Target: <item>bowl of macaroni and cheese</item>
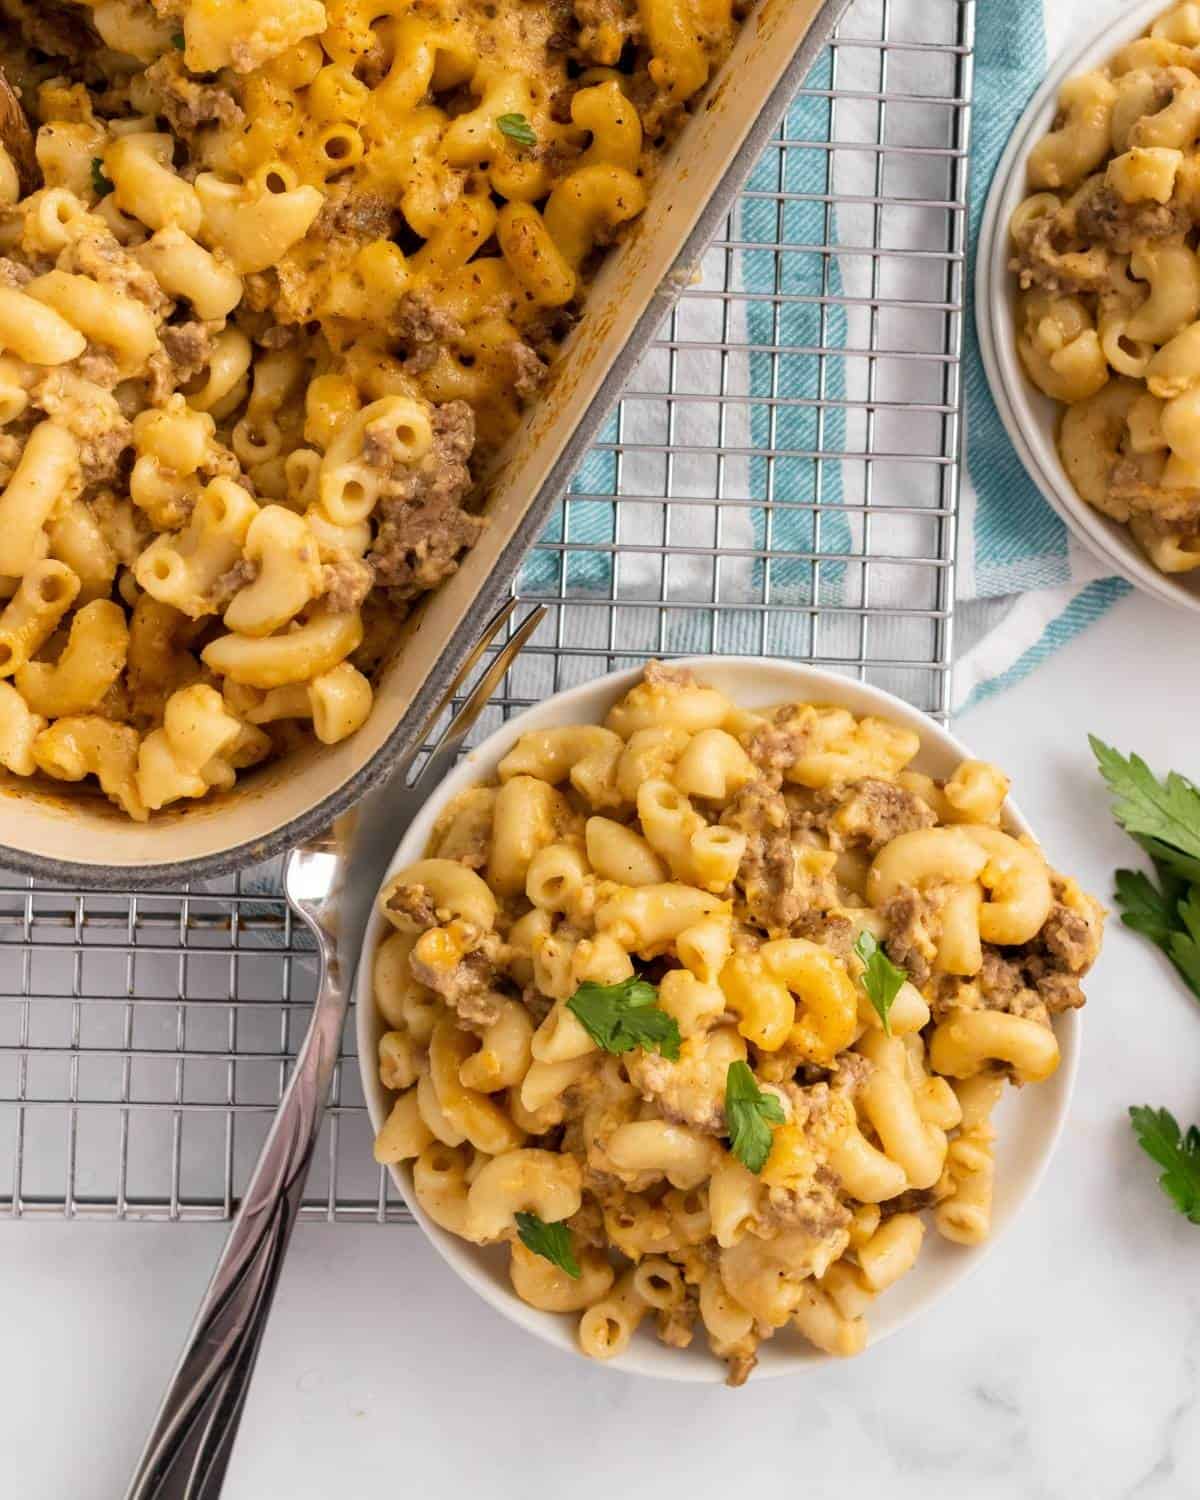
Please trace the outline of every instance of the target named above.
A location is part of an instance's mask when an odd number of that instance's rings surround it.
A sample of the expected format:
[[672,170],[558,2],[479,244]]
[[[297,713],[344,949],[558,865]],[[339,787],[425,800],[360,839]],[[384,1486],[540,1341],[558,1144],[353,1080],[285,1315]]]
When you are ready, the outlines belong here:
[[1200,14],[1194,5],[1150,2],[1129,7],[1080,51],[1052,70],[1021,119],[997,168],[980,230],[974,305],[982,355],[997,409],[1030,476],[1079,540],[1115,571],[1161,600],[1190,609],[1200,609],[1200,265],[1195,244],[1200,205]]
[[409,829],[387,872],[368,928],[356,991],[358,1053],[376,1147],[421,1226],[453,1269],[499,1311],[548,1342],[631,1372],[696,1381],[795,1372],[827,1358],[856,1354],[901,1327],[962,1278],[1033,1193],[1063,1121],[1076,1063],[1081,982],[1100,949],[1102,908],[1051,866],[1007,796],[1008,779],[923,715],[879,689],[783,661],[704,658],[613,674],[556,696],[508,722],[447,777]]
[[669,0],[597,8],[592,0],[421,0],[376,8],[340,0],[173,0],[166,15],[147,0],[97,5],[10,0],[0,59],[37,139],[0,148],[0,862],[49,878],[135,883],[197,877],[270,855],[323,828],[385,776],[469,650],[683,283],[674,268],[698,259],[845,0],[769,0],[686,9]]

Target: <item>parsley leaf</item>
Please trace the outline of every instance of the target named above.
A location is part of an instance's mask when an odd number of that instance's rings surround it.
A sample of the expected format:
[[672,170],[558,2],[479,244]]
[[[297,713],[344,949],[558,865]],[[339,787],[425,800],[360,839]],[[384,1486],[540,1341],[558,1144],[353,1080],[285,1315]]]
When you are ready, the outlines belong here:
[[857,938],[853,950],[865,966],[861,978],[864,990],[881,1021],[886,1034],[890,1036],[890,1010],[899,991],[907,979],[907,972],[891,962],[883,948],[869,931],[863,930]]
[[1177,909],[1183,928],[1171,934],[1169,952],[1174,964],[1189,987],[1200,999],[1200,890],[1192,885],[1186,897],[1178,902]]
[[537,136],[527,118],[521,113],[507,113],[496,117],[496,125],[503,135],[523,147],[531,148],[537,145]]
[[1200,790],[1190,780],[1173,771],[1160,782],[1139,756],[1125,757],[1093,736],[1088,737],[1102,774],[1113,793],[1113,812],[1117,821],[1153,859],[1157,880],[1145,873],[1120,868],[1115,875],[1115,892],[1123,923],[1156,944],[1165,953],[1196,998],[1200,1000]]
[[770,1153],[772,1142],[771,1124],[784,1124],[785,1116],[780,1101],[775,1094],[761,1091],[747,1062],[736,1060],[728,1066],[725,1093],[725,1112],[731,1151],[751,1171],[757,1174],[761,1171]]
[[643,979],[632,977],[615,984],[602,985],[589,981],[584,982],[567,1002],[567,1007],[578,1019],[598,1046],[611,1053],[622,1054],[640,1046],[660,1053],[671,1061],[678,1060],[681,1040],[677,1022],[657,1005],[658,992],[655,986]]
[[1183,1136],[1177,1121],[1166,1108],[1156,1110],[1149,1106],[1134,1106],[1129,1111],[1133,1130],[1143,1150],[1164,1170],[1158,1181],[1162,1189],[1191,1223],[1200,1225],[1200,1130],[1193,1124]]
[[560,1268],[572,1279],[580,1279],[581,1271],[573,1252],[570,1233],[565,1223],[560,1221],[547,1223],[534,1213],[518,1211],[515,1215],[519,1238],[530,1251],[546,1259]]
[[102,159],[94,156],[91,161],[91,178],[93,190],[100,197],[105,196],[113,191],[113,184],[104,173]]
[[1175,926],[1175,904],[1166,892],[1162,891],[1147,874],[1126,869],[1118,869],[1115,874],[1115,892],[1123,923],[1166,949]]
[[178,31],[173,33],[170,39],[172,47],[181,51],[185,49],[186,41],[183,31]]
[[1102,774],[1113,795],[1113,815],[1121,826],[1159,863],[1181,879],[1200,882],[1200,789],[1177,772],[1169,772],[1165,781],[1159,781],[1141,758],[1134,754],[1127,758],[1092,735],[1088,739]]

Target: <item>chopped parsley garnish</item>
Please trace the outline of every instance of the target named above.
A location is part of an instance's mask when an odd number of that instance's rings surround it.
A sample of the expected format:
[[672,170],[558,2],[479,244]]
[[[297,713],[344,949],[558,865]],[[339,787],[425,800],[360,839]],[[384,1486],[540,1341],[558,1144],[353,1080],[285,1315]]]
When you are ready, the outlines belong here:
[[186,40],[183,31],[176,31],[170,38],[172,46],[177,50],[184,51],[186,44]]
[[865,966],[861,977],[864,990],[881,1021],[886,1034],[891,1035],[890,1022],[890,1011],[897,995],[907,978],[907,972],[893,963],[871,932],[864,930],[859,935],[854,945],[854,951]]
[[657,1005],[658,995],[656,987],[644,979],[632,977],[615,984],[601,985],[590,981],[584,982],[567,1002],[567,1008],[575,1015],[598,1046],[609,1053],[622,1054],[638,1047],[656,1051],[672,1061],[678,1060],[681,1040],[677,1021]]
[[738,1060],[728,1066],[725,1093],[725,1112],[731,1151],[751,1172],[760,1173],[771,1151],[772,1139],[771,1125],[784,1124],[785,1116],[779,1098],[773,1093],[760,1091],[748,1063]]
[[109,194],[113,191],[113,184],[104,173],[102,159],[94,156],[91,161],[91,178],[93,190],[100,198]]
[[526,1248],[557,1266],[573,1279],[580,1279],[581,1271],[573,1252],[570,1233],[563,1221],[546,1223],[537,1215],[530,1212],[518,1211],[515,1215],[519,1238]]
[[537,145],[537,135],[527,118],[521,113],[507,113],[497,117],[496,124],[503,135],[523,147],[531,148]]

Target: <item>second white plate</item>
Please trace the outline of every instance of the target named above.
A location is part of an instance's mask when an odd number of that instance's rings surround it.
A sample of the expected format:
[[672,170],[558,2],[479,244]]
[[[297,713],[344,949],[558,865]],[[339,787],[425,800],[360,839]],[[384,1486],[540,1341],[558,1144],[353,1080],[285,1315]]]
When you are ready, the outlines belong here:
[[1154,597],[1182,608],[1200,612],[1200,571],[1172,576],[1155,569],[1125,527],[1106,518],[1077,494],[1062,465],[1055,440],[1061,406],[1037,390],[1026,378],[1015,347],[1016,279],[1008,270],[1010,251],[1008,227],[1012,213],[1026,193],[1026,162],[1034,143],[1052,127],[1060,87],[1066,78],[1102,65],[1149,26],[1168,7],[1165,0],[1143,0],[1124,11],[1082,47],[1054,65],[1018,123],[998,165],[989,192],[978,240],[974,291],[976,327],[986,376],[1001,419],[1028,475],[1078,539],[1108,567]]

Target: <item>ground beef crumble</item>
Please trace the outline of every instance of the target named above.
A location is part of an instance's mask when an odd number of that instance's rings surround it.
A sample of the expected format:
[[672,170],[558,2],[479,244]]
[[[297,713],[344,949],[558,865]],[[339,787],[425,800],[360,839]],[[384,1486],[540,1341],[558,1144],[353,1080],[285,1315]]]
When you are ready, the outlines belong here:
[[827,1166],[818,1166],[811,1180],[798,1187],[768,1187],[759,1217],[765,1226],[781,1229],[799,1228],[817,1240],[828,1239],[848,1226],[852,1217],[849,1208],[839,1200],[840,1178]]
[[720,1136],[726,1132],[722,1080],[709,1076],[711,1069],[701,1059],[673,1062],[655,1052],[640,1051],[627,1059],[626,1069],[631,1082],[647,1101],[653,1101],[664,1119],[676,1124],[684,1125],[702,1134]]
[[439,308],[427,297],[411,291],[401,298],[389,321],[388,337],[399,345],[406,356],[406,368],[413,373],[419,373],[430,368],[436,361],[439,350],[464,335],[464,329],[460,322],[449,313]]
[[[1051,878],[1055,901],[1039,933],[1028,943],[1007,949],[983,943],[981,971],[970,981],[943,974],[932,985],[931,1009],[935,1019],[941,1019],[957,1008],[983,1008],[1000,1010],[1047,1024],[1051,1015],[1082,1006],[1086,1000],[1079,981],[1087,973],[1099,952],[1103,925],[1103,910],[1072,882],[1055,873]],[[895,959],[890,936],[887,946]]]
[[864,845],[868,851],[874,853],[900,834],[932,826],[937,821],[934,813],[922,799],[895,783],[871,778],[864,779],[848,787],[828,825],[833,847],[844,845]]
[[160,335],[163,349],[173,368],[173,377],[176,387],[185,384],[207,367],[212,357],[212,338],[208,326],[202,322],[193,320],[177,325],[168,325],[163,328]]
[[1101,182],[1081,200],[1074,219],[1079,235],[1087,241],[1102,243],[1118,254],[1129,254],[1143,241],[1161,239],[1186,232],[1191,226],[1191,215],[1181,203],[1127,202],[1111,188]]
[[160,288],[155,276],[118,243],[114,236],[105,228],[80,234],[60,253],[57,263],[58,269],[87,276],[103,285],[143,303],[153,313],[164,317],[172,301]]
[[358,558],[346,555],[324,565],[322,569],[326,607],[333,613],[347,613],[360,607],[374,585],[374,573],[370,565]]
[[884,946],[891,960],[904,969],[915,984],[921,986],[929,979],[936,954],[936,920],[941,904],[936,894],[919,891],[912,887],[903,886],[881,907],[887,933]]
[[786,935],[801,913],[801,903],[795,889],[795,855],[791,838],[791,821],[788,807],[778,789],[764,781],[755,781],[742,788],[721,817],[722,824],[747,834],[747,843],[735,881],[742,890],[750,916],[773,937]]
[[91,390],[67,369],[50,371],[30,392],[31,401],[50,418],[71,432],[79,446],[80,477],[85,488],[113,480],[132,441],[133,427],[124,416],[114,396],[106,390]]
[[677,666],[657,660],[652,660],[646,663],[643,673],[643,679],[648,686],[666,686],[678,688],[693,686],[696,682],[695,674],[690,669]]
[[780,775],[801,757],[811,736],[811,728],[806,724],[796,724],[792,705],[787,705],[777,711],[773,721],[756,729],[749,738],[746,748],[751,759],[765,772]]
[[1035,217],[1019,228],[1015,235],[1017,254],[1009,261],[1009,269],[1015,273],[1022,291],[1038,285],[1049,291],[1068,294],[1103,291],[1109,284],[1110,269],[1108,252],[1100,245],[1085,246],[1072,234],[1064,230],[1055,217]]
[[462,501],[472,486],[467,460],[474,442],[474,413],[465,402],[455,401],[436,408],[432,420],[434,441],[430,452],[415,468],[389,453],[382,496],[376,512],[381,521],[369,557],[377,585],[391,590],[395,601],[404,601],[436,586],[442,579],[455,571],[459,554],[474,543],[485,524],[482,518],[462,510]]
[[424,964],[414,956],[410,958],[410,967],[414,977],[440,996],[457,1015],[460,1021],[473,1028],[486,1028],[499,1020],[505,997],[496,987],[501,978],[487,954],[480,949],[465,955],[457,965],[450,969]]
[[5,0],[0,9],[11,26],[16,28],[29,48],[51,57],[68,59],[78,63],[100,44],[98,39],[84,18],[72,7],[49,0]]
[[822,944],[844,959],[850,955],[854,938],[853,921],[839,913],[816,910],[809,910],[801,913],[791,926],[790,935]]
[[163,117],[173,132],[186,140],[206,125],[236,126],[242,123],[243,112],[230,90],[214,84],[199,82],[188,74],[181,57],[177,52],[162,56],[144,70],[143,79],[157,113]]
[[193,320],[181,324],[164,326],[160,331],[161,349],[151,355],[147,367],[147,394],[152,405],[163,406],[172,394],[208,367],[212,357],[212,337],[205,323]]
[[31,267],[4,257],[0,257],[0,286],[12,289],[19,289],[35,278],[35,272]]
[[621,0],[573,0],[574,14],[579,26],[578,46],[582,55],[592,62],[612,67],[619,61],[626,42],[640,35],[641,28],[636,7]]
[[329,192],[312,228],[313,238],[324,239],[343,237],[364,242],[390,238],[394,227],[395,219],[393,208],[382,194],[371,192],[353,192],[346,186],[337,185]]
[[672,1347],[685,1348],[691,1345],[695,1322],[699,1313],[698,1293],[693,1288],[687,1288],[683,1299],[672,1307],[659,1309],[656,1319],[656,1331],[660,1341]]
[[[1098,955],[1102,936],[1102,921],[1095,904],[1084,896],[1085,911],[1064,901],[1063,897],[1069,893],[1062,877],[1055,876],[1052,881],[1056,899],[1039,935],[1040,941],[1050,956],[1057,960],[1060,968],[1074,975],[1081,975],[1088,971]],[[1076,902],[1082,893],[1075,892]]]
[[120,369],[114,357],[106,351],[98,349],[93,345],[89,345],[75,363],[75,367],[80,377],[109,391],[120,382]]
[[[580,154],[580,146],[568,141],[557,140],[542,148],[540,154],[552,181],[556,181],[567,175],[573,168]],[[568,100],[567,115],[565,123],[570,120]]]
[[218,577],[212,589],[212,602],[217,612],[222,612],[235,594],[250,584],[257,578],[259,570],[258,565],[243,557],[223,574]]
[[515,340],[506,346],[506,351],[513,366],[513,388],[520,402],[528,402],[542,389],[549,372],[548,367],[542,361],[535,350],[521,340]]
[[406,916],[420,930],[426,930],[437,925],[437,912],[431,895],[426,887],[420,884],[403,884],[396,887],[385,903],[387,910]]

